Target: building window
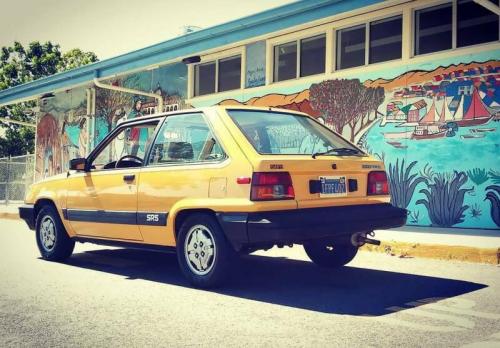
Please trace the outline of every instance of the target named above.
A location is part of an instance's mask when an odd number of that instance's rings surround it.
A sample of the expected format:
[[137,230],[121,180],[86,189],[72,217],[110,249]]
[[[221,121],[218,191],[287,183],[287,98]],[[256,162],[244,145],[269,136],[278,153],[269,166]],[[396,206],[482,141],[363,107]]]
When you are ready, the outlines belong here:
[[325,46],[326,42],[325,35],[321,35],[315,37],[304,39],[300,41],[300,76],[303,77],[318,74],[325,73],[325,63],[326,51]]
[[[360,66],[367,64],[377,63],[401,58],[402,54],[402,15],[396,16],[339,30],[337,32],[337,46],[336,69],[343,69]],[[367,32],[369,37],[367,42]]]
[[220,92],[237,89],[241,88],[241,55],[200,64],[195,66],[194,73],[194,96],[200,96],[217,92]]
[[316,36],[278,45],[274,47],[274,74],[273,81],[275,82],[293,79],[300,77],[304,77],[312,75],[324,73],[325,69],[326,49],[325,50],[326,41],[325,34]]
[[366,24],[343,29],[337,31],[337,69],[342,69],[365,65],[366,35]]
[[402,55],[402,16],[397,16],[378,21],[371,22],[369,34],[370,38],[369,49],[369,63],[375,63],[397,59],[400,59]]
[[237,89],[241,88],[241,56],[236,56],[238,57],[233,57],[219,60],[218,79],[218,91],[220,92]]
[[194,92],[195,96],[199,96],[209,94],[215,92],[215,83],[216,67],[215,62],[208,62],[210,63],[200,64],[195,66],[195,90]]
[[[499,20],[498,16],[489,10],[471,0],[459,0],[457,4],[457,47],[462,47],[477,44],[495,41],[499,40]],[[489,1],[498,6],[499,0],[491,0]]]
[[440,5],[415,11],[415,53],[416,55],[445,50],[452,48],[452,3]]
[[296,78],[297,74],[297,41],[292,42],[280,45],[274,47],[274,80],[275,82],[287,80]]

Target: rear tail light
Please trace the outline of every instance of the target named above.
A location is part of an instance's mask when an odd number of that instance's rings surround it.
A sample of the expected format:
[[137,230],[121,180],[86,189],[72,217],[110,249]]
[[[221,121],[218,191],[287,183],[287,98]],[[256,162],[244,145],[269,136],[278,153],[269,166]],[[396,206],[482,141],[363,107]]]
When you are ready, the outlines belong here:
[[382,171],[371,171],[368,175],[367,195],[388,195],[389,191],[388,182],[386,172]]
[[291,178],[289,172],[257,172],[253,173],[251,191],[251,200],[254,201],[283,200],[290,200],[295,199],[295,196]]

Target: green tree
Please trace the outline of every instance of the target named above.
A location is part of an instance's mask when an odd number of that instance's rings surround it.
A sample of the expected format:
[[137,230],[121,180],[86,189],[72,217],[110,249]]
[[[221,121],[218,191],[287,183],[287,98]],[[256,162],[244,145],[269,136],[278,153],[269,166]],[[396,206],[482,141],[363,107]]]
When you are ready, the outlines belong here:
[[[59,45],[50,42],[42,43],[36,41],[31,43],[26,47],[16,41],[11,47],[2,47],[0,53],[0,91],[9,88],[61,72],[98,61],[97,56],[92,52],[85,52],[79,49],[73,49],[63,54]],[[0,140],[0,157],[26,154],[34,152],[34,128],[4,122],[0,122],[0,127],[6,128],[5,135]],[[27,102],[0,108],[0,117],[8,117],[13,120],[35,123],[35,114],[29,111],[36,104],[33,102]]]

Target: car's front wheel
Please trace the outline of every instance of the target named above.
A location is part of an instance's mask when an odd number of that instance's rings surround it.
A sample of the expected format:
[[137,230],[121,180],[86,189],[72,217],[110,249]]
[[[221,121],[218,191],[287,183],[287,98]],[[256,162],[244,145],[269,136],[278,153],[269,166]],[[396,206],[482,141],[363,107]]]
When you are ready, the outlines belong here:
[[343,266],[353,260],[357,253],[358,247],[348,244],[338,244],[334,245],[323,241],[315,241],[304,244],[303,246],[310,259],[316,264],[322,267],[334,268]]
[[177,254],[180,267],[183,273],[192,285],[197,287],[204,288],[214,287],[219,285],[228,278],[230,272],[231,260],[234,256],[234,252],[229,244],[216,220],[211,216],[207,214],[193,214],[187,218],[181,227],[177,239]]
[[72,254],[75,244],[75,243],[68,235],[61,221],[57,210],[52,206],[47,205],[42,208],[37,215],[36,224],[36,239],[38,248],[43,259],[51,261],[62,261],[68,258]]

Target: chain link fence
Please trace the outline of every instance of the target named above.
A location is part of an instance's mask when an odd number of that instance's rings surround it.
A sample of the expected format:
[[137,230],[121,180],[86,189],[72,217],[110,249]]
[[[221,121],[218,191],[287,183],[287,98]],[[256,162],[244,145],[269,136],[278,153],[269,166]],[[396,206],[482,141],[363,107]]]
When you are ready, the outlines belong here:
[[27,190],[33,182],[34,176],[35,155],[30,154],[22,156],[0,158],[0,204],[4,204],[19,203],[23,201]]

